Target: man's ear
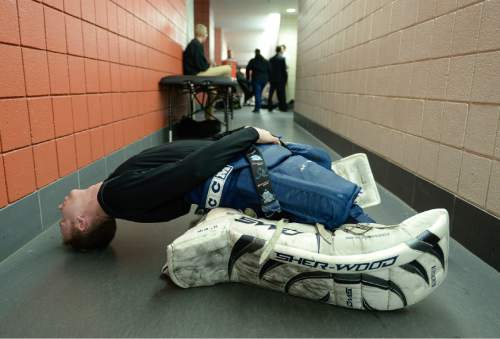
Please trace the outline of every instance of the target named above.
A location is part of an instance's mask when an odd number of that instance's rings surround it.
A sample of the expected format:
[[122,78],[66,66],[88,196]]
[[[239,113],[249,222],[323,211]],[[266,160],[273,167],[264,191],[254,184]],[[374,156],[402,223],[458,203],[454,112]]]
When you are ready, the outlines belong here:
[[76,227],[79,231],[84,232],[88,229],[89,225],[87,219],[80,216],[79,215],[76,219]]

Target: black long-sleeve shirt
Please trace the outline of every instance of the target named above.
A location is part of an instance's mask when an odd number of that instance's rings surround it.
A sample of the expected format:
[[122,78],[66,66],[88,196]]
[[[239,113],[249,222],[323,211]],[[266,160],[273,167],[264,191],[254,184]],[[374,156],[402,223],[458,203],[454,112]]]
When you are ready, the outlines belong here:
[[206,59],[204,52],[204,48],[202,44],[195,38],[189,43],[183,53],[183,71],[184,75],[195,75],[201,72],[205,71],[209,68],[209,64]]
[[277,54],[271,58],[269,62],[271,67],[270,80],[268,80],[272,83],[286,83],[288,78],[288,74],[287,70],[286,61],[280,54]]
[[155,222],[166,221],[176,218],[189,212],[191,204],[185,200],[185,195],[210,177],[214,175],[258,140],[260,134],[253,128],[243,128],[216,140],[182,140],[167,144],[160,145],[146,150],[132,157],[119,166],[103,183],[98,193],[98,202],[105,212],[111,217],[140,222]]
[[[271,70],[269,62],[263,57],[259,55],[249,61],[246,69],[246,73],[247,79],[253,82],[259,81],[268,82]],[[251,70],[251,76],[249,75]]]

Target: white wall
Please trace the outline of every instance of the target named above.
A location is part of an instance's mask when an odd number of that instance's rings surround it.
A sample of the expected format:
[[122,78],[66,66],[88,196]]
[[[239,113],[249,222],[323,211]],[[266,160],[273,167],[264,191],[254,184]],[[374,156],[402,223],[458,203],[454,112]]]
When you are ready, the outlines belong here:
[[287,48],[285,57],[288,68],[288,83],[286,91],[287,101],[295,99],[296,66],[297,46],[297,16],[293,15],[285,15],[281,17],[281,22],[278,40],[278,45],[286,45]]
[[186,0],[186,19],[187,17],[186,24],[186,36],[185,47],[194,37],[194,0]]
[[254,56],[254,51],[256,48],[260,49],[263,56],[268,59],[274,55],[274,51],[278,41],[281,17],[281,15],[276,13],[264,15],[263,19],[266,23],[265,29],[261,30],[249,30],[225,31],[225,36],[228,46],[233,52],[233,58],[237,61],[239,65],[246,65]]
[[268,59],[272,57],[275,53],[275,49],[277,44],[278,44],[281,27],[282,16],[278,13],[272,13],[268,14],[266,19],[267,21],[266,29],[261,33],[260,39],[260,45],[261,53],[264,57]]
[[222,28],[221,31],[221,60],[225,60],[228,58],[227,53],[228,46],[227,43],[224,30]]

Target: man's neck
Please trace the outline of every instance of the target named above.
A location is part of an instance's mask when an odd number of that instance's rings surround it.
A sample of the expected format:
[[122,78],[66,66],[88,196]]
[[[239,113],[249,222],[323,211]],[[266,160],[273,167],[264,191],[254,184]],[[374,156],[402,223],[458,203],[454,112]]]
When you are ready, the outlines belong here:
[[98,183],[93,185],[86,189],[87,199],[87,207],[84,212],[84,216],[89,219],[91,223],[105,219],[110,218],[104,211],[100,205],[98,201],[97,196],[99,190],[102,185],[102,181]]

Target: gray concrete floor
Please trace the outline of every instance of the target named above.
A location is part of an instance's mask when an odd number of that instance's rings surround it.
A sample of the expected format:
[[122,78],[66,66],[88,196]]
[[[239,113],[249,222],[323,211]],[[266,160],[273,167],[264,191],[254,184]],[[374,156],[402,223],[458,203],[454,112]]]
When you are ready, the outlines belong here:
[[[361,312],[314,302],[251,286],[232,284],[183,290],[160,278],[160,269],[164,262],[166,245],[184,232],[195,219],[191,214],[167,223],[147,224],[120,222],[117,235],[111,247],[101,252],[82,254],[71,252],[62,246],[57,227],[53,227],[39,236],[0,264],[0,337],[258,337],[500,337],[500,274],[477,258],[457,243],[452,240],[448,277],[444,284],[432,295],[417,305],[395,312]],[[253,114],[246,108],[236,112],[232,126],[253,125],[266,128],[277,134],[281,133],[286,140],[325,146],[306,131],[294,124],[292,113]],[[384,223],[398,222],[415,213],[392,194],[381,188],[382,204],[368,211],[378,221]]]

